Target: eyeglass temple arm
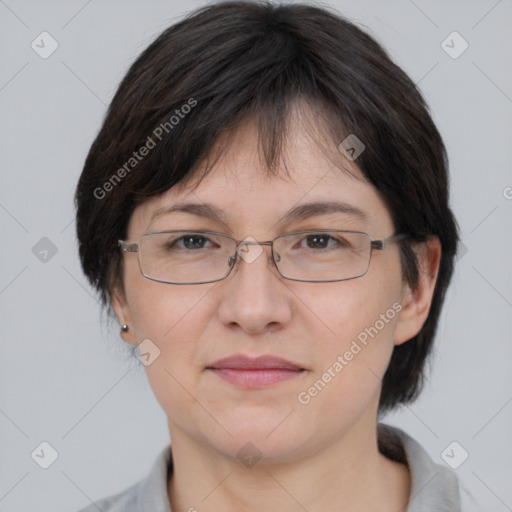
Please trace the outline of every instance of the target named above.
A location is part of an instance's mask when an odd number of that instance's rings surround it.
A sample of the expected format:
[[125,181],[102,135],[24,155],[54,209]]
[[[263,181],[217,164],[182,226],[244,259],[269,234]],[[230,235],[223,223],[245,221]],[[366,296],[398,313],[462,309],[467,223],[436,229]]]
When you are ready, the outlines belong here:
[[398,234],[379,240],[372,240],[371,243],[371,247],[377,250],[383,250],[387,248],[390,244],[397,242],[405,238],[407,238],[407,234]]
[[118,240],[118,245],[124,253],[125,252],[138,252],[138,243],[130,243],[122,240]]

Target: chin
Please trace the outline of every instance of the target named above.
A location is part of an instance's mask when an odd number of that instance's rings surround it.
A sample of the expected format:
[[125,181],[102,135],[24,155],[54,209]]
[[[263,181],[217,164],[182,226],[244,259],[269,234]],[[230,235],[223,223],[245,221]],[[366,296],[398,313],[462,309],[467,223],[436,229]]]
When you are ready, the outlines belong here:
[[[313,445],[313,432],[308,433],[304,428],[304,424],[300,425],[292,421],[293,412],[288,418],[282,421],[286,414],[282,415],[279,420],[270,422],[262,420],[250,423],[246,420],[241,424],[235,421],[223,424],[233,437],[224,434],[216,435],[214,439],[205,432],[206,442],[227,457],[236,459],[251,468],[251,464],[266,465],[273,465],[297,459],[309,452],[314,453],[315,449]],[[244,460],[251,461],[246,464]]]

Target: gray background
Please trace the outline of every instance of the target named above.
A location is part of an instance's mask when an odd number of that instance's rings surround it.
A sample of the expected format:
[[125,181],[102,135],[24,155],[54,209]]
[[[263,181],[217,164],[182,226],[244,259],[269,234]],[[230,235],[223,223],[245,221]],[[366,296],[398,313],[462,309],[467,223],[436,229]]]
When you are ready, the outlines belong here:
[[[100,497],[120,491],[145,475],[157,454],[168,441],[166,418],[153,396],[142,370],[132,361],[114,326],[109,328],[79,267],[74,230],[72,196],[85,156],[116,88],[130,63],[164,28],[204,1],[41,1],[0,0],[1,73],[0,78],[1,159],[0,218],[3,242],[0,287],[2,351],[0,373],[0,511],[73,511]],[[421,87],[447,145],[451,162],[453,206],[467,251],[459,260],[441,321],[429,385],[417,403],[385,418],[414,436],[440,464],[441,452],[456,440],[470,456],[455,472],[487,511],[512,511],[512,428],[512,314],[511,235],[512,191],[511,152],[512,74],[510,64],[512,9],[511,0],[450,1],[332,1],[328,3],[368,29]],[[48,31],[60,46],[48,59],[42,59],[30,46],[42,31]],[[30,456],[43,440],[49,442],[60,455],[45,471]],[[446,53],[440,43],[455,30],[470,44],[456,60]],[[460,49],[461,40],[448,44]]]

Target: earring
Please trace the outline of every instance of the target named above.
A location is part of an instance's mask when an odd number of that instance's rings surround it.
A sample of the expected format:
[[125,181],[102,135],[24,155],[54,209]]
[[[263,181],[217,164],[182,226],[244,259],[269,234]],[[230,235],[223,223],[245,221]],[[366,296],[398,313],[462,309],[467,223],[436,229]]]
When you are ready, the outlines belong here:
[[121,333],[124,333],[128,331],[129,329],[129,328],[127,324],[123,324],[121,327]]

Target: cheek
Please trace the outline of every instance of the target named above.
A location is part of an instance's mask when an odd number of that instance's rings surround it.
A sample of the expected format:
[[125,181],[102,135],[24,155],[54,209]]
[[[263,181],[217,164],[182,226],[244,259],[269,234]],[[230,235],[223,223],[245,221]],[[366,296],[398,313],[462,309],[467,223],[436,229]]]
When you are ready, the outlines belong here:
[[181,425],[188,425],[190,411],[197,409],[197,401],[194,397],[198,379],[202,372],[201,359],[204,355],[199,344],[211,312],[208,308],[208,294],[213,284],[194,286],[167,285],[134,276],[126,287],[127,294],[138,343],[148,338],[158,348],[159,354],[151,364],[144,367],[150,385],[157,400],[164,411],[172,411],[173,421]]
[[[345,413],[353,407],[353,412],[367,403],[378,392],[394,347],[394,331],[401,306],[399,302],[401,285],[399,268],[390,268],[388,273],[370,274],[360,279],[338,283],[326,294],[319,291],[309,296],[307,303],[325,327],[324,331],[329,334],[314,345],[318,363],[315,373],[311,377],[311,388],[304,389],[307,395],[301,403],[309,400],[317,404],[311,408],[320,414],[335,410]],[[344,407],[335,406],[343,401]]]
[[155,291],[138,295],[132,308],[137,340],[150,339],[160,350],[159,361],[165,364],[164,368],[174,373],[177,377],[184,373],[190,381],[190,375],[195,373],[200,364],[201,349],[200,342],[207,324],[210,313],[207,309],[206,295],[207,291],[189,290],[185,293],[179,293],[175,290],[166,290],[166,285],[162,284],[163,292],[157,287],[149,286]]
[[400,307],[399,302],[401,290],[399,269],[390,269],[390,274],[368,275],[361,278],[337,283],[333,283],[320,289],[311,289],[311,293],[305,294],[302,298],[303,302],[318,320],[318,325],[322,327],[326,335],[325,340],[330,343],[322,344],[328,353],[339,351],[350,346],[351,341],[359,339],[362,343],[377,336],[381,339],[391,339]]
[[[159,346],[162,345],[161,350],[166,350],[173,340],[187,336],[190,342],[195,339],[193,332],[201,323],[200,317],[202,309],[204,309],[204,298],[209,292],[212,286],[211,284],[192,286],[184,286],[162,283],[146,279],[141,273],[135,261],[126,266],[125,277],[125,288],[132,322],[139,342],[146,338],[150,339]],[[194,322],[190,321],[194,316]]]

